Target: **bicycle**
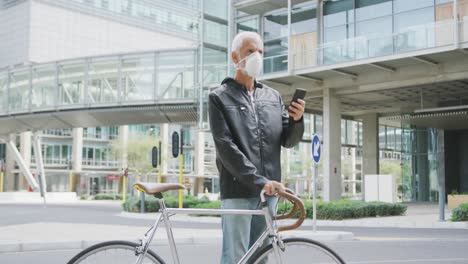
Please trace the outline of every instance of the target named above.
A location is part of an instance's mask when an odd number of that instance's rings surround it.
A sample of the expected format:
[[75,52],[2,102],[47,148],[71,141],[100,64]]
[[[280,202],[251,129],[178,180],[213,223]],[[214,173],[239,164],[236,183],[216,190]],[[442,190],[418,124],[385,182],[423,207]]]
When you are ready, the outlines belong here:
[[[292,203],[292,208],[289,212],[272,217],[268,209],[264,191],[260,193],[261,203],[261,209],[253,210],[219,209],[166,208],[162,194],[167,191],[184,189],[184,185],[167,183],[134,183],[135,188],[147,194],[154,195],[158,200],[160,207],[160,214],[155,222],[145,234],[139,243],[118,240],[100,243],[89,247],[80,252],[70,260],[67,264],[106,263],[133,263],[137,264],[148,263],[164,264],[164,260],[153,251],[149,247],[160,222],[164,222],[171,251],[173,263],[179,264],[180,262],[171,226],[170,217],[176,214],[198,214],[211,215],[234,214],[261,215],[265,216],[267,227],[265,231],[240,260],[237,264],[290,263],[334,263],[341,264],[345,263],[340,256],[331,249],[319,242],[306,238],[293,237],[283,239],[279,232],[296,229],[302,224],[306,216],[304,204],[289,188],[284,192],[277,192],[279,196]],[[289,218],[299,212],[300,215],[296,222],[287,226],[277,226],[277,220]],[[266,237],[270,243],[263,246]]]

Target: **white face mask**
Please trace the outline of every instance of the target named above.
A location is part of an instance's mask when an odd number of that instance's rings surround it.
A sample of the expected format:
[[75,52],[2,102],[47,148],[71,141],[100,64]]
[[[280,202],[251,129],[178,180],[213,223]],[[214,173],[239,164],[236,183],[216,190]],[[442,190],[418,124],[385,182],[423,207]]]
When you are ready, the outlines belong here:
[[[263,58],[261,54],[257,51],[242,59],[237,63],[237,69],[240,69],[246,72],[246,74],[253,78],[257,78],[260,74],[262,70],[263,66]],[[244,68],[240,68],[239,65],[243,60],[246,60]]]

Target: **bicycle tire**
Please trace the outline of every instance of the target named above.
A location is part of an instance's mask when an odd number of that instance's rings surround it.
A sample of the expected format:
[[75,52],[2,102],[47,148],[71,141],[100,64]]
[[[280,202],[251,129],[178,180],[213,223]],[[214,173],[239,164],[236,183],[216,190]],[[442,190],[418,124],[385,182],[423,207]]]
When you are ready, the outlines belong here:
[[[113,241],[109,241],[96,244],[89,247],[83,250],[73,257],[67,264],[75,264],[98,263],[106,264],[109,263],[115,264],[122,263],[134,263],[138,257],[135,254],[135,249],[139,244],[134,242],[126,241],[117,240]],[[156,253],[149,249],[148,250],[142,263],[146,263],[165,264],[165,263]],[[112,256],[111,254],[102,256],[96,256],[100,253],[109,250],[114,250],[114,253],[117,253],[117,249],[121,249],[127,253],[123,255],[118,255]],[[111,260],[108,258],[114,258]],[[130,262],[131,259],[134,262]],[[128,258],[123,258],[126,256]]]
[[[345,264],[344,260],[335,252],[333,250],[321,243],[307,238],[287,238],[283,240],[285,248],[280,254],[284,264],[299,263],[326,263]],[[257,252],[249,259],[248,263],[251,264],[277,263],[272,244],[270,243]],[[290,249],[296,246],[301,246],[306,248],[292,250]],[[284,260],[286,256],[287,260]]]

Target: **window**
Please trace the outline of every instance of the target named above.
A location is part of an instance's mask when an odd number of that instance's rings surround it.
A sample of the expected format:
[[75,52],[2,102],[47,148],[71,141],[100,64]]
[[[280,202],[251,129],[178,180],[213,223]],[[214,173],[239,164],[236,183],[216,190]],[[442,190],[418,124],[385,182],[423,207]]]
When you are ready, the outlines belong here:
[[336,1],[328,1],[324,3],[324,26],[327,28],[336,26],[349,24],[354,22],[354,18],[353,1],[351,0],[338,0]]
[[386,147],[386,127],[384,126],[379,126],[379,148],[381,149],[385,149]]
[[412,1],[404,0],[394,0],[394,12],[397,13],[403,12],[411,10],[419,9],[433,6],[434,2],[434,0],[410,0]]
[[[324,3],[324,42],[329,44],[324,44],[323,55],[323,60],[324,64],[334,63],[348,60],[354,58],[354,44],[349,45],[346,39],[353,38],[355,34],[354,29],[355,28],[354,21],[354,10],[353,1],[349,0],[339,0],[337,1],[328,1]],[[339,43],[329,43],[332,42],[343,41]]]
[[286,10],[282,10],[273,14],[267,15],[264,18],[264,40],[267,41],[273,39],[275,39],[288,36],[287,35],[288,29],[288,23],[287,25],[288,19],[287,12]]
[[301,5],[293,6],[291,14],[291,29],[293,35],[306,33],[309,32],[317,32],[316,5],[314,4],[308,4],[306,5]]
[[411,11],[398,14],[395,14],[394,22],[395,26],[395,32],[399,32],[403,31],[409,27],[417,25],[423,25],[430,23],[434,21],[434,11],[433,7],[428,7],[430,8],[425,8]]
[[386,16],[392,16],[392,0],[356,0],[356,21],[361,21]]
[[259,22],[258,18],[254,18],[252,19],[251,19],[240,22],[237,23],[237,33],[248,31],[259,32]]
[[211,0],[202,0],[203,2],[204,8],[204,12],[207,14],[220,18],[226,18],[227,16],[227,12],[228,8],[227,5],[227,1]]
[[315,134],[316,134],[321,138],[322,138],[323,132],[323,116],[319,115],[314,115],[314,119],[315,125],[314,123]]
[[395,32],[399,33],[395,40],[396,49],[399,51],[405,51],[430,47],[434,46],[434,32],[433,28],[426,26],[435,20],[434,15],[434,7],[429,7],[396,14],[395,13],[394,22]]
[[264,73],[269,73],[274,72],[283,71],[287,69],[288,57],[288,43],[287,34],[288,30],[287,21],[287,10],[283,9],[272,14],[265,16],[263,20],[264,24]]
[[211,44],[223,47],[227,47],[227,26],[219,23],[207,20],[205,20],[204,23],[204,41]]
[[393,40],[392,35],[393,31],[392,18],[392,2],[387,0],[370,1],[368,0],[358,0],[356,3],[356,36],[361,36],[362,38],[358,39],[355,44],[357,58],[363,58],[387,55],[393,53]]

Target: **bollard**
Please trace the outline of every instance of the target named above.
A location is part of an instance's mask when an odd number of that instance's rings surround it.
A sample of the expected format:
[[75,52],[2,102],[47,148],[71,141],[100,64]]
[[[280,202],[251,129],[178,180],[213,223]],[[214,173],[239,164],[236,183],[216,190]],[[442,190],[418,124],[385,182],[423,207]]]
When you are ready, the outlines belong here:
[[127,186],[126,177],[124,174],[123,178],[122,187],[122,197],[124,204],[126,200],[126,192],[127,192],[126,188]]
[[140,206],[140,211],[141,213],[145,213],[145,194],[144,192],[140,192],[141,203]]
[[4,175],[2,171],[0,171],[0,192],[3,192],[3,181]]

